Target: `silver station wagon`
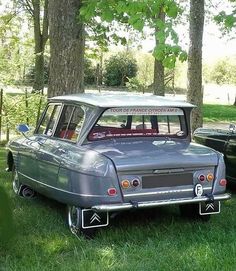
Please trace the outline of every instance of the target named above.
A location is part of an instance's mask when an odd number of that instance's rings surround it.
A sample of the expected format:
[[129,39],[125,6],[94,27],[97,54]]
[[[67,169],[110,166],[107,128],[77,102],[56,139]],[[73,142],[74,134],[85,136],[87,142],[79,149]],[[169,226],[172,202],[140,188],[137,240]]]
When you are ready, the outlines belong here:
[[160,206],[176,204],[180,206],[181,213],[202,218],[207,221],[210,215],[220,213],[220,201],[229,199],[230,195],[226,193],[225,166],[222,154],[212,149],[191,142],[190,115],[193,105],[167,98],[150,95],[118,94],[79,94],[51,98],[33,134],[28,133],[28,127],[22,124],[17,128],[24,136],[9,142],[7,155],[8,171],[13,171],[13,189],[18,195],[29,198],[33,197],[37,192],[67,205],[67,216],[70,229],[75,234],[82,232],[88,234],[95,228],[109,225],[110,213],[139,208],[151,208]]

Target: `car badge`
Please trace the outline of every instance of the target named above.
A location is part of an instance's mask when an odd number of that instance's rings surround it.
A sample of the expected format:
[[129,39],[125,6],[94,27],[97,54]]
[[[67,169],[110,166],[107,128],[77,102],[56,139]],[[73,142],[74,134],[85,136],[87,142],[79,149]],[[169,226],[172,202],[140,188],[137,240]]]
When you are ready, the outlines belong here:
[[96,213],[94,213],[90,220],[90,224],[91,224],[95,221],[97,221],[99,224],[101,221],[101,220],[100,216]]
[[206,204],[206,211],[209,211],[210,208],[212,212],[213,211],[215,210],[214,205],[214,203],[208,203],[210,204]]

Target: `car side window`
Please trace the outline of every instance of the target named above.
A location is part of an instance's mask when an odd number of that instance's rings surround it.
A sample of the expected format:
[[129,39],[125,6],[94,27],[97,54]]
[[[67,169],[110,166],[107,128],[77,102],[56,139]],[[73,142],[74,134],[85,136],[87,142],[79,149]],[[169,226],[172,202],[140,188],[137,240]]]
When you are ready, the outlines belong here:
[[39,134],[44,134],[50,136],[52,136],[53,131],[54,127],[55,124],[57,120],[60,113],[61,107],[61,105],[49,104],[49,105],[43,118],[37,132]]
[[78,136],[80,132],[84,119],[84,110],[79,106],[65,105],[62,113],[55,133],[55,137],[58,137],[64,139],[70,140],[74,142],[76,142]]

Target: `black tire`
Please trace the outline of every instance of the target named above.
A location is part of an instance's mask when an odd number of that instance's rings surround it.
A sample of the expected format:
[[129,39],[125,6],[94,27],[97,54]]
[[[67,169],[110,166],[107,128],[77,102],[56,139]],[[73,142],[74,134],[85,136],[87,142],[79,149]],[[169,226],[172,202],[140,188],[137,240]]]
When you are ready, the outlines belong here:
[[210,215],[200,215],[199,212],[199,205],[197,204],[188,204],[184,205],[180,205],[179,208],[181,216],[191,219],[198,219],[204,222],[208,222],[210,219]]
[[77,236],[84,235],[86,238],[91,239],[93,238],[96,232],[96,230],[94,229],[83,229],[82,226],[82,208],[74,206],[67,206],[67,221],[70,231]]

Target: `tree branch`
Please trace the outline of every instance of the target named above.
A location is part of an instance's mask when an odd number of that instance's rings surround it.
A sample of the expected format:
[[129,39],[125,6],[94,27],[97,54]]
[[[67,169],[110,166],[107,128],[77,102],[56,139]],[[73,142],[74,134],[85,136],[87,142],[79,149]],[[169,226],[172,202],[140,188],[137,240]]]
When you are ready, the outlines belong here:
[[34,15],[34,9],[31,1],[29,0],[19,0],[19,1],[24,9],[33,17]]
[[44,47],[47,41],[49,36],[49,32],[48,30],[49,26],[48,23],[49,25],[48,20],[48,0],[45,0],[44,5],[44,11],[43,22],[42,33],[42,37],[43,47]]
[[[33,17],[34,27],[35,43],[37,47],[37,40],[38,42],[40,38],[41,40],[41,36],[40,19],[40,0],[32,0],[33,10],[34,12]],[[27,1],[29,0],[24,0]]]

